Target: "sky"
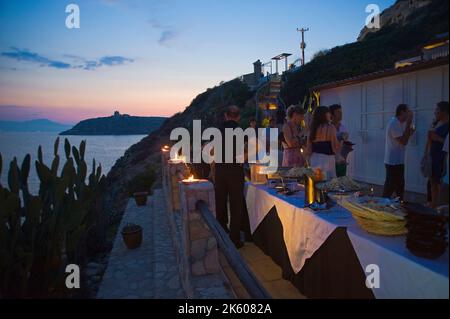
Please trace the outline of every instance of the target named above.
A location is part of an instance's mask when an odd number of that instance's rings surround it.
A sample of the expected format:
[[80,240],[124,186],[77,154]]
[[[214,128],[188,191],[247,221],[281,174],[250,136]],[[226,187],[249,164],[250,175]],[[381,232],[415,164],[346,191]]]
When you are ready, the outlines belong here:
[[[198,94],[220,83],[253,71],[252,63],[259,59],[267,63],[270,58],[283,52],[292,53],[289,63],[300,57],[300,33],[295,30],[299,27],[309,27],[310,31],[306,33],[306,62],[315,52],[355,41],[369,14],[365,11],[367,4],[376,3],[382,10],[393,4],[396,0],[314,0],[60,0],[0,0],[0,120],[23,120],[46,118],[64,123],[73,123],[86,118],[111,115],[114,111],[139,116],[170,116],[185,109]],[[76,4],[80,11],[80,28],[66,28],[66,5]]]

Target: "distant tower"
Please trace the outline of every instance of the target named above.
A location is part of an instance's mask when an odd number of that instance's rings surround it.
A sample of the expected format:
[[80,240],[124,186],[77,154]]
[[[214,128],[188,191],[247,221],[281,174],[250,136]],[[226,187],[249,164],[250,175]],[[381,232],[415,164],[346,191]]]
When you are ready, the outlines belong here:
[[255,80],[257,84],[262,76],[263,78],[262,69],[262,64],[260,60],[257,60],[257,61],[253,63],[254,67],[254,70]]
[[120,118],[120,114],[119,111],[115,111],[114,114],[114,118]]

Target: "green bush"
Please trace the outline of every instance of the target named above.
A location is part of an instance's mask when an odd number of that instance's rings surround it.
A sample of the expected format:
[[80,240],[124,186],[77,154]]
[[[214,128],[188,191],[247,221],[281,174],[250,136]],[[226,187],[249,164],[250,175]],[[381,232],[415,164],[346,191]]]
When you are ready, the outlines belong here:
[[152,187],[156,180],[156,174],[154,168],[150,166],[146,168],[144,172],[134,177],[130,183],[129,184],[129,194],[131,197],[134,193],[139,192],[151,192]]

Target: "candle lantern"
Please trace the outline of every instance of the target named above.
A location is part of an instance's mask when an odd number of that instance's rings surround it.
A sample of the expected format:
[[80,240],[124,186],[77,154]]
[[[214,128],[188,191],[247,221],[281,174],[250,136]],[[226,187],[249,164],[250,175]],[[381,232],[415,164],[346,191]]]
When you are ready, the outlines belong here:
[[267,182],[267,177],[265,173],[264,172],[265,165],[257,164],[250,164],[251,176],[251,182],[254,184],[266,184]]
[[193,176],[195,175],[190,175],[189,178],[185,179],[182,180],[182,183],[186,185],[188,185],[200,183],[207,181],[205,180],[197,179]]

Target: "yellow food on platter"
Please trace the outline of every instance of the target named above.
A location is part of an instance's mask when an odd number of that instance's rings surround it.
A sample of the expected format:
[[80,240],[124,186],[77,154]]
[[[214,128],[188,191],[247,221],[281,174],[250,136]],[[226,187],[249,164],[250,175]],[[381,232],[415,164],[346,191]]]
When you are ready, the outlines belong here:
[[405,213],[401,209],[396,207],[396,203],[392,202],[388,199],[372,197],[363,197],[359,198],[355,197],[344,198],[342,202],[342,206],[349,210],[357,222],[363,229],[372,234],[388,236],[394,236],[403,235],[407,233],[405,217]]

